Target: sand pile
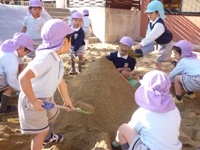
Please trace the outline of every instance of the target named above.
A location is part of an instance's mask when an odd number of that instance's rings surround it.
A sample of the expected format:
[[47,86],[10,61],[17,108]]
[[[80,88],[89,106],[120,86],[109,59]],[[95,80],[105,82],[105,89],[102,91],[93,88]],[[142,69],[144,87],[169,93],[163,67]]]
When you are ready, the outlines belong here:
[[[114,140],[117,129],[122,123],[129,121],[132,114],[138,107],[134,101],[134,96],[135,88],[120,74],[116,70],[112,62],[108,61],[104,56],[98,60],[90,64],[89,64],[88,68],[84,70],[82,74],[78,75],[71,80],[68,85],[69,89],[70,96],[75,107],[77,102],[82,101],[91,105],[95,107],[95,112],[90,115],[85,115],[80,113],[74,112],[66,113],[62,111],[57,121],[56,126],[56,130],[61,133],[65,135],[64,145],[58,145],[59,149],[76,150],[82,150],[99,149],[96,147],[100,147],[102,149],[111,149],[110,142]],[[60,99],[57,94],[57,99]]]

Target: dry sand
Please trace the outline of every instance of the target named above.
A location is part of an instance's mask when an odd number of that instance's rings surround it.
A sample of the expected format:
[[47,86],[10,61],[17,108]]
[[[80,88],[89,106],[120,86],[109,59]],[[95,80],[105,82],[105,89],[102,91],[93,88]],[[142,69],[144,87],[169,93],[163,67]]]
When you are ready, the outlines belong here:
[[[134,101],[134,95],[135,89],[123,76],[118,73],[112,63],[107,60],[104,56],[117,49],[117,45],[107,44],[91,44],[85,55],[86,63],[84,67],[83,72],[79,75],[72,76],[67,74],[69,70],[69,58],[67,54],[62,56],[65,63],[66,73],[64,77],[68,85],[70,97],[75,107],[79,106],[80,101],[91,105],[96,108],[94,114],[87,115],[76,112],[70,112],[68,113],[62,110],[55,125],[54,132],[63,134],[65,138],[63,142],[50,145],[43,149],[54,150],[111,150],[113,149],[110,144],[114,139],[117,128],[123,123],[129,121],[132,114],[138,107]],[[200,94],[197,92],[197,100],[192,100],[186,99],[184,104],[178,104],[177,106],[181,113],[182,119],[180,133],[181,131],[180,139],[183,144],[183,150],[194,150],[198,147],[200,147],[200,129],[199,125],[200,111]],[[33,135],[21,135],[20,132],[19,124],[14,124],[6,122],[8,118],[17,118],[17,112],[6,114],[0,114],[0,150],[30,150],[30,142]],[[148,71],[155,69],[155,65],[156,51],[143,58],[137,58],[137,66],[133,72],[133,76],[137,75],[141,77]],[[169,63],[165,63],[163,69],[168,74],[174,67]],[[55,95],[55,100],[58,104],[62,104],[62,100],[57,91]],[[9,102],[17,105],[17,98],[15,97]],[[29,61],[26,57],[24,60],[24,65]],[[171,91],[173,92],[173,87]]]

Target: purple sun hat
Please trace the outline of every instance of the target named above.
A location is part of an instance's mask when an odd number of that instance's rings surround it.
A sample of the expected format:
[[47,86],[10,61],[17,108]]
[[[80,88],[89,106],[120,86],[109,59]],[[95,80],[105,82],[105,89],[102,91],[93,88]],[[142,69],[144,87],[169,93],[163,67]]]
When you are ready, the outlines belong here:
[[72,10],[71,13],[72,14],[79,11],[76,10]]
[[85,9],[84,11],[83,9],[83,17],[85,15],[89,15],[89,10]]
[[133,43],[133,42],[132,38],[128,37],[129,36],[125,36],[121,38],[120,43],[121,43],[129,47],[132,47]]
[[33,42],[32,40],[27,34],[23,33],[15,33],[13,37],[13,39],[9,39],[4,42],[2,43],[4,44],[2,44],[0,49],[5,52],[12,52],[16,50],[21,46],[25,47],[31,51],[34,51],[33,46]]
[[181,49],[181,53],[182,57],[192,57],[197,55],[193,53],[192,53],[194,49],[194,47],[189,41],[185,40],[181,40],[175,44],[173,45],[180,48]]
[[43,43],[36,49],[36,53],[43,51],[43,52],[47,53],[51,53],[56,51],[60,48],[62,47],[64,41],[64,37],[74,32],[74,31],[75,30],[70,27],[63,21],[59,19],[51,19],[53,20],[48,20],[44,25],[41,31],[41,38],[43,39]]
[[29,7],[42,7],[42,2],[39,0],[30,0],[29,3]]
[[72,14],[71,17],[72,19],[77,18],[82,19],[83,17],[81,13],[77,12],[76,12]]
[[142,80],[140,81],[141,85],[136,91],[135,94],[135,100],[137,104],[141,107],[154,112],[163,113],[169,112],[175,108],[175,104],[171,95],[170,92],[171,83],[168,77],[164,72],[156,70],[152,71],[151,71],[145,74]]
[[28,11],[27,12],[27,16],[30,16],[32,14],[30,10],[30,7],[41,7],[42,9],[42,2],[39,0],[30,0],[29,3]]

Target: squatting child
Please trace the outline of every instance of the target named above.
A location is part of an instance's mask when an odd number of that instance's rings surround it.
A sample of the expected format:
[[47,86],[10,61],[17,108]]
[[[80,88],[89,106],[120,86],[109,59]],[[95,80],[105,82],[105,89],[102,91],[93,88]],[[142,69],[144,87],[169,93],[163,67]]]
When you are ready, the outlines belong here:
[[194,99],[196,98],[195,91],[199,91],[200,89],[200,60],[198,59],[196,54],[192,53],[192,52],[194,49],[193,45],[189,42],[186,40],[182,40],[174,44],[173,48],[175,56],[175,59],[179,61],[178,62],[175,67],[172,71],[169,76],[169,80],[170,78],[171,82],[174,82],[175,90],[175,94],[174,101],[177,103],[183,103],[182,96],[182,86],[186,92],[187,90],[187,94],[184,95],[192,99]]
[[180,132],[179,132],[181,120],[180,113],[176,106],[170,93],[171,83],[167,75],[163,72],[156,70],[146,73],[141,81],[141,86],[136,90],[135,95],[135,100],[139,107],[133,114],[131,120],[127,123],[122,124],[118,129],[117,133],[116,140],[121,146],[123,150],[181,150],[182,145],[179,139]]

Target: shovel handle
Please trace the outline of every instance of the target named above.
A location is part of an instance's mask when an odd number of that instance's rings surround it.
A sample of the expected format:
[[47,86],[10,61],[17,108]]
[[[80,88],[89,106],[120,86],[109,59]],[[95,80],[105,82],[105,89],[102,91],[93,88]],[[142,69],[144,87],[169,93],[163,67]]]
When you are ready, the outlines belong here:
[[[70,110],[70,108],[66,106],[58,105],[52,104],[54,103],[44,102],[45,105],[42,106],[44,109],[49,110],[53,108],[63,109],[68,110]],[[72,110],[80,113],[86,114],[90,114],[92,113],[83,110],[79,108],[74,108],[73,106]]]

